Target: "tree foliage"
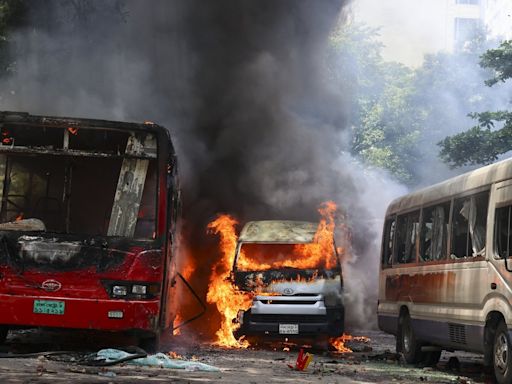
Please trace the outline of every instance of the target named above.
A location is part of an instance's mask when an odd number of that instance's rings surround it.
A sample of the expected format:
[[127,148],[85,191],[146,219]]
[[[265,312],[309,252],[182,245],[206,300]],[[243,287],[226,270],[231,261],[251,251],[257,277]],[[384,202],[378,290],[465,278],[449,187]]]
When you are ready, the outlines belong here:
[[[456,167],[466,165],[487,164],[497,160],[501,155],[512,150],[512,112],[500,110],[468,114],[477,121],[477,125],[466,131],[443,139],[439,144],[441,148],[440,157],[452,167]],[[504,82],[512,77],[512,41],[503,41],[498,48],[488,50],[481,56],[480,67],[492,70],[493,76],[484,82],[489,88],[500,82]]]
[[441,175],[436,174],[436,170],[446,170],[446,166],[434,156],[438,150],[437,143],[451,133],[463,131],[472,120],[466,115],[471,111],[483,111],[489,108],[496,99],[483,82],[486,77],[485,70],[478,65],[481,53],[485,51],[487,42],[482,31],[477,31],[473,39],[464,49],[453,53],[439,53],[426,55],[422,67],[412,69],[398,63],[384,61],[381,55],[382,46],[379,41],[378,30],[362,25],[348,23],[335,32],[331,41],[331,52],[328,58],[330,76],[344,93],[350,95],[349,110],[352,133],[351,153],[369,165],[385,169],[399,181],[409,185],[436,182]]

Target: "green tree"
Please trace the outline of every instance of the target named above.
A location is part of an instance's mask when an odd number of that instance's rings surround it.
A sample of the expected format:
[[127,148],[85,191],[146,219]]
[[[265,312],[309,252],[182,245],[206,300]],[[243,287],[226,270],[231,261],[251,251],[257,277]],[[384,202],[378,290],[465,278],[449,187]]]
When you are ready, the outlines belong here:
[[[500,155],[512,150],[512,112],[503,110],[474,113],[469,114],[478,123],[467,131],[447,137],[438,144],[441,148],[440,157],[452,167],[456,167],[466,165],[487,164],[497,160]],[[498,48],[488,50],[481,56],[480,67],[493,71],[493,76],[484,82],[487,86],[491,87],[500,82],[504,82],[512,77],[512,41],[503,41]]]
[[400,181],[409,184],[414,182],[413,160],[417,157],[415,151],[421,125],[421,116],[415,111],[411,110],[411,105],[408,101],[414,89],[412,88],[413,74],[412,70],[398,63],[385,62],[381,55],[382,45],[378,40],[378,30],[361,24],[348,23],[341,26],[332,36],[328,59],[328,69],[331,80],[338,84],[344,95],[349,95],[349,99],[345,100],[345,105],[349,106],[347,113],[350,117],[352,134],[351,153],[369,165],[386,169]]

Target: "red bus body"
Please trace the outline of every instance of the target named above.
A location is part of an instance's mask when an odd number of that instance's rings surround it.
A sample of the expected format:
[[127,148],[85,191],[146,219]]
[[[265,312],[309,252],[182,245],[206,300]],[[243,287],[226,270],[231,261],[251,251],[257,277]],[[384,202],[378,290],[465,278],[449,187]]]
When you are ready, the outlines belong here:
[[0,223],[0,326],[4,330],[17,327],[50,327],[114,331],[130,331],[142,337],[154,338],[172,326],[174,315],[174,277],[175,272],[174,237],[180,202],[176,157],[168,131],[155,124],[139,124],[83,119],[46,117],[14,112],[1,112],[0,175],[1,202]]

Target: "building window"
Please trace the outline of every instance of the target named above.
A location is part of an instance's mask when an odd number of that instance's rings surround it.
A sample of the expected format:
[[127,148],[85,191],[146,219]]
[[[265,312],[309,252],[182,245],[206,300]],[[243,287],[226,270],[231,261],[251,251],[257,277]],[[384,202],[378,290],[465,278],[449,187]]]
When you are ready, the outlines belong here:
[[463,4],[478,5],[480,4],[480,0],[456,0],[456,4]]
[[454,23],[454,39],[456,46],[462,46],[466,42],[472,40],[476,35],[478,31],[479,23],[479,19],[473,18],[455,18]]

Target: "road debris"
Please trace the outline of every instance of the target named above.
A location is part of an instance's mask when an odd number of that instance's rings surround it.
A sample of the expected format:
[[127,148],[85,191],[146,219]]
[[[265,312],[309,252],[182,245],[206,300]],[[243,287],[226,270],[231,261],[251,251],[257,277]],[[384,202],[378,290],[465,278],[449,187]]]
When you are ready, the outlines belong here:
[[309,353],[304,354],[304,350],[301,348],[298,355],[295,365],[296,366],[293,366],[289,364],[288,366],[292,369],[299,371],[305,371],[313,359],[313,355]]
[[[162,352],[142,358],[138,358],[126,361],[126,364],[153,367],[157,367],[175,369],[184,369],[188,371],[201,371],[216,372],[220,371],[219,368],[206,364],[194,361],[188,361],[181,359],[173,359]],[[110,348],[108,349],[103,349],[97,352],[97,359],[106,361],[107,362],[114,362],[121,359],[125,359],[129,357],[130,353],[120,350]]]

